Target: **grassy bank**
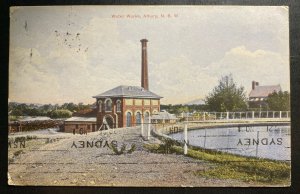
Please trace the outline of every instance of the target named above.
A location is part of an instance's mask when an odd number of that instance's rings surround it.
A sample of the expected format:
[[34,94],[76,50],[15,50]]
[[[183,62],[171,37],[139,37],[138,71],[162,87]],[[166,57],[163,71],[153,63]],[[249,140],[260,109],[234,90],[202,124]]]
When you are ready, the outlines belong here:
[[[209,178],[228,179],[238,179],[247,182],[253,182],[257,184],[286,185],[290,185],[290,172],[291,168],[289,163],[270,160],[264,159],[259,159],[240,156],[235,155],[227,153],[220,152],[201,149],[189,149],[187,155],[189,157],[209,162],[216,164],[216,167],[201,171],[193,172],[195,175]],[[165,152],[165,146],[157,144],[145,144],[144,147],[152,152],[161,153]],[[183,154],[183,148],[179,146],[173,145],[169,148],[171,153]]]

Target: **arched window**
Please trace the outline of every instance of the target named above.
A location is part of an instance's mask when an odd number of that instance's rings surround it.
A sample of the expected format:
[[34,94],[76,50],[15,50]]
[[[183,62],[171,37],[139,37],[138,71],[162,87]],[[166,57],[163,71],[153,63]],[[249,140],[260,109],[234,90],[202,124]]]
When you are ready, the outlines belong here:
[[102,101],[100,100],[98,100],[98,111],[101,112],[102,112]]
[[144,115],[144,120],[145,124],[147,122],[149,122],[149,112],[145,112]]
[[115,111],[120,112],[121,112],[121,101],[119,100],[117,100],[117,105],[116,109],[118,109]]
[[127,112],[126,117],[126,127],[131,127],[131,116],[132,116],[130,112]]
[[110,112],[108,111],[112,111],[112,100],[110,99],[106,99],[105,102],[105,111]]
[[136,125],[140,125],[141,123],[141,114],[142,113],[138,112],[136,114]]

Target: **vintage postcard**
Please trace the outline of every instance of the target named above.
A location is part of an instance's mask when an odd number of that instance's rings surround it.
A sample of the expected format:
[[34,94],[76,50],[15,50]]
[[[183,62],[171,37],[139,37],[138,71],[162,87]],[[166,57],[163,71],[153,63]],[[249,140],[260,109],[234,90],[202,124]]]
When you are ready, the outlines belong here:
[[289,54],[289,9],[285,6],[23,6],[10,8],[9,88],[8,163],[8,181],[9,185],[62,186],[77,186],[190,187],[286,187],[291,185],[291,144]]

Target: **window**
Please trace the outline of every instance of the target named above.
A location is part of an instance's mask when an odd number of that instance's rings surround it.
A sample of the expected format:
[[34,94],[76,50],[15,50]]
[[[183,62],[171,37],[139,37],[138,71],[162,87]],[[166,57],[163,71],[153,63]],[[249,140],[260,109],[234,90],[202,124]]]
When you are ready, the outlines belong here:
[[112,103],[111,99],[106,99],[105,102],[105,111],[109,111],[107,112],[112,111]]
[[115,111],[120,112],[121,112],[121,101],[119,99],[117,102],[117,110]]
[[100,100],[98,100],[98,109],[99,107],[98,111],[101,112],[102,110],[102,101]]
[[126,127],[131,127],[131,113],[129,112],[127,112],[126,117]]
[[148,121],[149,119],[149,112],[145,112],[144,115],[145,121]]
[[141,123],[141,114],[142,113],[138,112],[136,114],[136,125],[140,125]]

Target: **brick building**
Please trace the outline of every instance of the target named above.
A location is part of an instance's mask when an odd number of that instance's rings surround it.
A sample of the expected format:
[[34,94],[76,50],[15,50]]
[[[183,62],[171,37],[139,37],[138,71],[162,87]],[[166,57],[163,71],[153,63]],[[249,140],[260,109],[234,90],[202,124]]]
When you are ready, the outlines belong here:
[[141,43],[142,48],[141,55],[141,87],[137,86],[126,86],[122,85],[117,87],[95,96],[92,97],[96,99],[97,111],[97,129],[115,128],[136,126],[140,124],[142,120],[147,122],[149,115],[156,114],[160,112],[160,100],[162,97],[150,91],[149,90],[148,70],[147,51],[147,44],[148,40],[142,38]]
[[161,97],[147,90],[142,87],[136,86],[119,86],[101,94],[95,96],[97,103],[97,129],[128,127],[139,125],[143,118],[146,122],[149,116],[149,115],[156,114],[160,111],[160,99]]
[[76,133],[81,127],[85,131],[89,132],[111,128],[116,128],[136,126],[143,122],[148,122],[149,116],[160,112],[160,100],[162,97],[150,91],[149,90],[148,70],[147,51],[147,44],[148,40],[142,38],[141,43],[142,48],[141,55],[141,86],[129,86],[121,85],[112,89],[92,97],[96,99],[95,105],[91,111],[84,114],[88,116],[73,115],[76,116],[65,121],[65,132],[71,132],[75,129]]

